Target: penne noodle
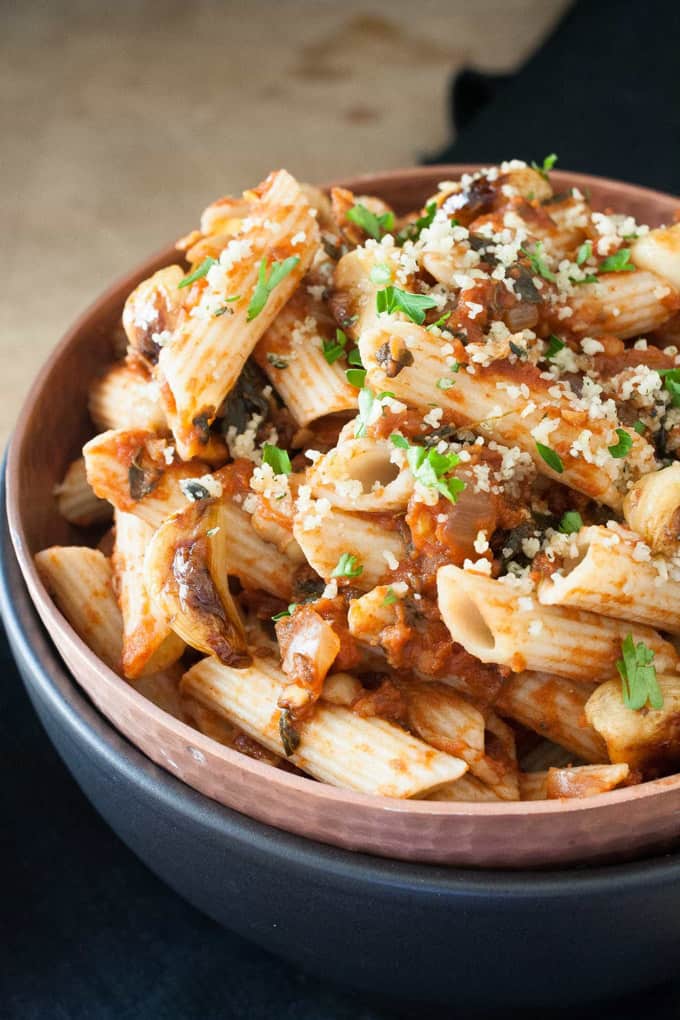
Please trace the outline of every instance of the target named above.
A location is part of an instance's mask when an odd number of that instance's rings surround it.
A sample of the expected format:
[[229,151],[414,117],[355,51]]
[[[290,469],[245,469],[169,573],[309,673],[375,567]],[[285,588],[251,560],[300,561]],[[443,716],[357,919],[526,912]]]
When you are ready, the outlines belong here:
[[620,272],[601,274],[596,282],[575,288],[567,303],[573,312],[568,321],[569,329],[580,335],[597,336],[612,334],[624,339],[647,333],[660,327],[680,306],[680,294],[660,276],[645,270],[633,272]]
[[433,792],[427,795],[424,799],[434,801],[487,802],[497,802],[501,800],[497,793],[474,776],[467,773],[454,782],[443,785]]
[[159,402],[160,398],[157,385],[147,378],[143,369],[138,365],[122,362],[114,365],[102,376],[93,383],[90,389],[88,403],[91,419],[99,430],[132,428],[145,429],[162,433],[168,431],[167,420]]
[[413,478],[409,471],[402,471],[393,460],[395,448],[388,440],[360,439],[347,439],[332,450],[318,458],[307,472],[306,480],[315,498],[324,497],[335,507],[348,511],[373,512],[404,510],[413,492]]
[[324,352],[324,342],[331,342],[335,334],[335,325],[320,303],[310,298],[304,283],[279,313],[257,344],[254,353],[255,361],[265,373],[290,411],[299,426],[305,426],[326,415],[356,410],[358,390],[347,382],[345,375],[346,360],[339,359],[329,364]]
[[575,767],[552,767],[547,771],[546,792],[548,799],[572,798],[581,798],[602,794],[627,783],[631,771],[626,763],[605,765],[587,765]]
[[184,651],[184,641],[172,632],[165,615],[156,611],[144,579],[144,555],[154,535],[154,529],[141,519],[131,514],[115,511],[115,542],[112,561],[114,587],[122,614],[123,626],[122,668],[125,676],[130,679],[165,670],[180,658]]
[[572,752],[587,763],[603,763],[608,761],[607,749],[604,740],[586,719],[585,707],[593,690],[592,685],[576,685],[562,678],[548,674],[526,672],[510,676],[505,682],[495,703],[498,712],[519,722],[526,727]]
[[649,549],[636,534],[600,526],[581,529],[572,539],[575,557],[565,559],[560,569],[538,585],[538,598],[542,605],[572,607],[649,625],[662,622],[665,631],[680,633],[680,581],[669,578],[668,561],[652,560]]
[[[435,750],[394,725],[377,718],[363,718],[342,707],[320,702],[310,720],[300,725],[299,746],[289,757],[290,761],[317,779],[363,793],[402,798],[416,796],[458,779],[467,769],[462,760]],[[271,660],[256,659],[252,667],[237,671],[210,658],[199,662],[185,674],[181,686],[185,693],[223,715],[277,754],[285,753],[279,730],[281,714],[276,702],[286,677]]]
[[[207,438],[207,431],[224,400],[236,382],[249,355],[292,294],[312,262],[319,243],[319,232],[310,206],[295,180],[283,170],[270,175],[256,193],[248,228],[230,241],[208,273],[190,288],[183,290],[187,296],[176,326],[158,356],[157,376],[161,386],[162,402],[182,459],[201,456],[201,449]],[[278,265],[283,266],[285,258],[298,260],[287,264],[287,272],[270,291],[262,291]]]
[[548,783],[548,771],[537,771],[528,773],[524,772],[520,773],[519,778],[520,800],[527,801],[548,800],[548,795],[547,785]]
[[123,312],[123,326],[128,339],[128,352],[141,359],[150,369],[157,363],[162,344],[166,342],[176,327],[183,300],[182,290],[178,287],[185,274],[180,266],[172,265],[158,270],[153,276],[139,284],[126,300]]
[[680,224],[676,223],[671,226],[657,228],[638,238],[634,243],[631,250],[631,259],[639,268],[657,274],[661,277],[674,289],[680,291]]
[[680,537],[680,464],[676,462],[658,471],[643,475],[631,488],[623,503],[623,513],[627,523],[650,547],[654,553],[672,555],[678,552]]
[[79,636],[99,658],[118,673],[121,669],[123,630],[122,617],[114,594],[110,561],[98,550],[79,546],[65,547],[55,546],[35,554],[35,563],[43,582],[52,595],[59,609]]
[[482,661],[509,667],[513,672],[544,671],[579,681],[590,682],[611,677],[624,639],[631,632],[635,641],[643,641],[654,653],[658,670],[671,671],[677,669],[678,655],[673,646],[650,627],[612,619],[572,608],[542,605],[530,596],[518,595],[511,585],[448,564],[438,570],[437,581],[439,609],[453,639]]
[[662,696],[663,706],[657,709],[647,706],[641,711],[634,711],[627,707],[622,700],[621,683],[616,680],[611,680],[599,686],[592,694],[585,707],[585,714],[590,725],[605,740],[610,760],[614,763],[627,763],[631,769],[640,770],[647,779],[677,771],[680,766],[680,730],[678,726],[680,715],[680,677],[657,675],[657,681]]
[[396,531],[386,530],[382,522],[333,508],[329,508],[320,514],[313,511],[298,511],[294,523],[294,535],[310,566],[326,581],[331,581],[333,573],[343,555],[355,556],[362,573],[352,579],[353,585],[363,591],[373,588],[389,577],[407,555],[406,546],[400,534]]
[[[369,386],[376,392],[390,390],[400,400],[425,412],[434,405],[442,408],[447,418],[510,447],[517,446],[531,457],[538,471],[614,508],[621,506],[623,486],[631,475],[654,468],[654,456],[651,446],[640,436],[633,432],[631,452],[625,460],[612,458],[608,449],[618,441],[613,422],[605,418],[589,419],[585,413],[575,414],[569,398],[555,393],[555,383],[544,379],[527,365],[519,375],[513,367],[502,360],[484,368],[474,368],[474,375],[463,369],[451,374],[452,358],[442,352],[442,342],[416,324],[393,320],[364,333],[359,344]],[[396,336],[414,359],[391,379],[379,362],[378,351]],[[537,445],[538,441],[549,444],[562,461],[563,473],[556,473],[541,454]],[[454,383],[444,390],[436,384],[450,378]]]
[[58,510],[62,517],[74,525],[86,527],[96,524],[108,523],[112,516],[112,509],[109,503],[95,495],[88,481],[84,459],[80,457],[71,463],[62,481],[54,489]]
[[187,714],[180,692],[180,683],[183,671],[181,666],[177,663],[162,672],[147,674],[135,679],[131,686],[158,707],[184,722],[187,722]]

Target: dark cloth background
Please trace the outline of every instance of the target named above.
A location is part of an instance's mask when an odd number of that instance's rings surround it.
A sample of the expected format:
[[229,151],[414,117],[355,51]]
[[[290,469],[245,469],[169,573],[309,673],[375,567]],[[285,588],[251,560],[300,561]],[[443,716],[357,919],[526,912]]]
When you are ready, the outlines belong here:
[[[13,1020],[174,1020],[178,1018],[277,1018],[281,1020],[379,1020],[397,1015],[395,1011],[309,978],[214,924],[191,908],[146,870],[95,814],[56,756],[29,705],[5,642],[0,645],[0,774],[2,917],[0,960],[0,1016]],[[452,116],[460,133],[453,145],[427,161],[494,161],[515,156],[530,159],[556,151],[564,168],[613,176],[680,193],[680,1],[594,2],[577,3],[542,48],[517,75],[494,78],[469,69],[452,84]],[[677,1017],[680,1013],[680,985],[579,1013],[579,1020]],[[403,1008],[401,1016],[455,1016],[455,1011]],[[576,1012],[555,1010],[550,1016],[572,1019]]]

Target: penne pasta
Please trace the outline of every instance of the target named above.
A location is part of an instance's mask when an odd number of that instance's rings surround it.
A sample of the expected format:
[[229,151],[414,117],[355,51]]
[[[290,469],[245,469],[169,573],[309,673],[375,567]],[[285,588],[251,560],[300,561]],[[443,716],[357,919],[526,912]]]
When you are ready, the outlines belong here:
[[661,277],[675,290],[680,291],[680,225],[676,223],[671,226],[658,228],[650,231],[637,239],[634,243],[631,250],[631,259],[639,268],[656,274]]
[[[417,796],[459,778],[467,769],[462,760],[435,750],[392,724],[376,718],[362,718],[341,707],[321,702],[312,717],[300,727],[299,744],[289,758],[296,765],[318,779],[364,793],[400,798]],[[183,691],[229,719],[276,754],[283,754],[283,744],[279,731],[281,713],[277,706],[277,698],[286,677],[271,660],[255,660],[253,666],[245,670],[234,670],[211,658],[200,662],[186,673],[182,682]]]
[[650,547],[654,553],[672,555],[677,553],[680,540],[680,466],[677,462],[656,472],[645,474],[631,488],[624,501],[623,512],[626,522]]
[[680,581],[669,578],[669,563],[664,560],[652,560],[649,549],[634,533],[594,526],[581,529],[572,540],[574,558],[566,557],[560,569],[538,585],[538,598],[542,605],[572,607],[649,625],[662,621],[664,630],[676,633],[680,631]]
[[678,656],[673,646],[651,628],[565,607],[542,605],[530,596],[519,596],[510,585],[448,564],[440,569],[437,576],[438,602],[442,617],[454,640],[483,662],[490,662],[509,667],[514,673],[526,670],[549,672],[578,681],[590,682],[611,676],[624,639],[630,631],[635,641],[643,641],[655,654],[657,666],[660,670],[672,671],[677,668]]
[[501,800],[497,793],[474,776],[467,773],[454,782],[443,785],[433,792],[428,794],[424,799],[434,801],[487,802],[497,802]]
[[548,770],[546,782],[546,794],[548,799],[566,798],[570,799],[587,797],[602,794],[627,783],[631,771],[626,763],[605,765],[589,765],[574,767],[552,767]]
[[107,501],[96,496],[88,481],[84,459],[80,457],[71,463],[62,481],[54,489],[58,510],[62,517],[74,525],[86,527],[96,524],[108,523],[111,519],[112,513],[111,505]]
[[611,680],[599,686],[592,694],[585,707],[585,714],[590,725],[605,740],[610,760],[614,763],[626,763],[633,769],[640,770],[646,778],[651,778],[677,770],[680,765],[680,731],[677,724],[680,713],[680,677],[658,675],[657,679],[663,703],[660,708],[645,707],[644,711],[633,711],[623,703],[619,681]]
[[333,507],[348,511],[373,512],[405,510],[413,491],[413,478],[409,472],[401,471],[395,460],[395,447],[387,440],[362,438],[343,441],[337,447],[318,458],[307,472],[306,480],[315,498],[326,497]]
[[624,339],[649,332],[660,327],[680,306],[680,294],[659,275],[645,270],[640,270],[636,272],[603,274],[595,283],[575,288],[567,303],[573,314],[569,320],[569,328],[578,334],[591,336],[596,335],[613,334]]
[[134,428],[145,429],[162,433],[168,430],[166,417],[159,403],[158,386],[150,380],[140,366],[125,361],[112,366],[104,375],[94,382],[90,389],[88,403],[91,419],[99,430]]

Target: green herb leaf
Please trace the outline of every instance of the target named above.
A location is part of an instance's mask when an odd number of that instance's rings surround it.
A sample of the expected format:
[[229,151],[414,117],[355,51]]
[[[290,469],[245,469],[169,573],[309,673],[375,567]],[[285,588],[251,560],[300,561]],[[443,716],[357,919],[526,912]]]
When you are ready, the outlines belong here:
[[554,167],[559,157],[553,153],[545,157],[541,165],[538,164],[534,161],[531,162],[531,167],[538,172],[547,180],[548,178],[548,174]]
[[635,271],[637,267],[630,260],[630,248],[622,248],[616,253],[605,258],[599,267],[599,272],[603,273],[610,272]]
[[282,611],[271,617],[272,621],[276,622],[282,619],[289,617],[293,614],[297,607],[297,603],[291,603],[286,609]]
[[592,274],[588,274],[579,280],[570,276],[570,282],[574,285],[580,285],[596,283],[599,281],[597,275]]
[[621,644],[622,658],[616,661],[616,665],[622,681],[622,698],[625,705],[632,710],[641,710],[648,702],[653,709],[663,708],[664,700],[656,675],[656,670],[653,664],[654,652],[642,641],[635,644],[630,631]]
[[550,269],[547,261],[543,252],[543,242],[537,241],[534,245],[532,251],[522,248],[520,250],[528,259],[534,273],[551,282],[554,282],[556,278],[554,273]]
[[366,234],[376,240],[380,240],[383,234],[389,232],[394,225],[394,215],[391,211],[378,216],[372,212],[361,203],[357,203],[346,213],[347,219],[359,226]]
[[545,353],[545,357],[548,359],[552,359],[557,353],[565,348],[566,344],[555,335],[551,334],[549,337],[549,342],[548,347]]
[[625,457],[631,450],[633,443],[632,438],[628,432],[621,428],[616,428],[616,432],[618,437],[618,443],[612,446],[608,447],[611,456],[617,459]]
[[376,308],[379,313],[384,312],[389,314],[395,311],[400,311],[407,315],[411,320],[420,325],[424,322],[425,311],[431,308],[437,307],[437,301],[428,295],[415,294],[393,286],[388,286],[376,293]]
[[382,605],[386,607],[395,603],[398,599],[398,597],[390,585],[383,599]]
[[643,435],[646,430],[646,426],[642,421],[638,419],[633,424],[633,428],[638,435]]
[[548,446],[536,441],[536,447],[537,451],[546,464],[554,471],[559,474],[563,473],[564,469],[563,463],[558,453]]
[[397,244],[402,245],[407,241],[416,241],[419,237],[422,230],[430,226],[433,221],[437,211],[437,205],[435,201],[427,203],[424,214],[413,222],[406,225],[396,236],[396,240]]
[[392,278],[392,272],[390,267],[385,264],[375,264],[370,271],[370,278],[372,282],[380,285],[389,283]]
[[426,329],[427,331],[431,331],[437,328],[442,329],[452,314],[452,312],[450,311],[441,316],[437,321],[427,326]]
[[449,477],[449,473],[461,462],[457,454],[441,454],[433,447],[428,448],[412,445],[401,435],[394,433],[389,437],[396,447],[406,450],[409,467],[416,481],[427,487],[436,489],[440,494],[453,503],[457,501],[458,495],[466,488],[466,483],[461,479],[454,477]]
[[177,286],[179,290],[190,285],[194,282],[206,276],[212,266],[216,264],[217,260],[209,255],[203,261],[192,273],[182,279]]
[[583,521],[579,512],[575,511],[567,511],[563,516],[559,525],[559,531],[566,534],[572,534],[578,532],[583,526]]
[[357,558],[354,554],[342,553],[336,566],[330,576],[333,577],[345,577],[354,578],[359,576],[363,571],[363,566],[357,563]]
[[680,368],[674,368],[672,369],[661,369],[657,370],[659,375],[663,378],[664,385],[671,398],[672,405],[676,407],[680,407]]
[[436,380],[436,387],[444,391],[451,389],[455,386],[455,380],[443,377]]
[[586,240],[579,248],[577,253],[576,260],[577,265],[580,266],[590,258],[592,254],[592,240]]
[[357,367],[362,368],[364,367],[362,362],[360,353],[359,348],[354,348],[349,352],[348,359],[348,364]]
[[324,339],[322,348],[324,357],[328,364],[332,364],[336,361],[343,355],[347,342],[347,336],[340,328],[336,329],[335,339],[328,340]]
[[278,354],[271,352],[267,353],[267,360],[273,367],[281,370],[287,368],[289,364],[289,362]]
[[300,262],[300,256],[296,255],[287,258],[281,262],[277,261],[273,262],[267,275],[266,256],[262,258],[258,272],[258,280],[252,295],[247,312],[247,321],[254,319],[264,308],[271,293],[282,281]]
[[268,443],[264,443],[262,449],[262,459],[263,463],[271,467],[275,474],[290,474],[292,470],[291,462],[287,451]]
[[346,377],[349,384],[356,388],[361,390],[364,386],[366,375],[366,370],[362,368],[351,368],[345,371]]

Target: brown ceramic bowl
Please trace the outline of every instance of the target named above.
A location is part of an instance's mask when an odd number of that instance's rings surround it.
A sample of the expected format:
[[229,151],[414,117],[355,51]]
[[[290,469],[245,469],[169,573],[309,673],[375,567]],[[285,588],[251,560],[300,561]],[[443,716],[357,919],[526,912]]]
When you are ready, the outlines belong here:
[[[134,286],[160,267],[178,259],[174,248],[169,248],[145,262],[100,297],[69,330],[51,356],[29,393],[10,446],[7,475],[7,513],[17,557],[33,602],[71,672],[104,715],[151,759],[203,794],[267,824],[336,846],[403,860],[480,867],[520,868],[622,859],[667,848],[680,837],[680,775],[582,800],[483,804],[404,801],[371,797],[341,790],[268,767],[219,744],[160,710],[104,665],[78,637],[54,605],[34,567],[33,554],[52,543],[82,543],[84,537],[58,517],[51,490],[93,430],[87,414],[88,384],[112,358],[112,332],[118,323],[125,298]],[[652,226],[670,220],[678,202],[671,196],[619,182],[563,172],[552,174],[557,191],[571,184],[590,191],[595,207],[626,211]],[[440,180],[454,178],[475,166],[440,166],[387,172],[340,182],[356,192],[378,194],[401,212],[420,206]]]

